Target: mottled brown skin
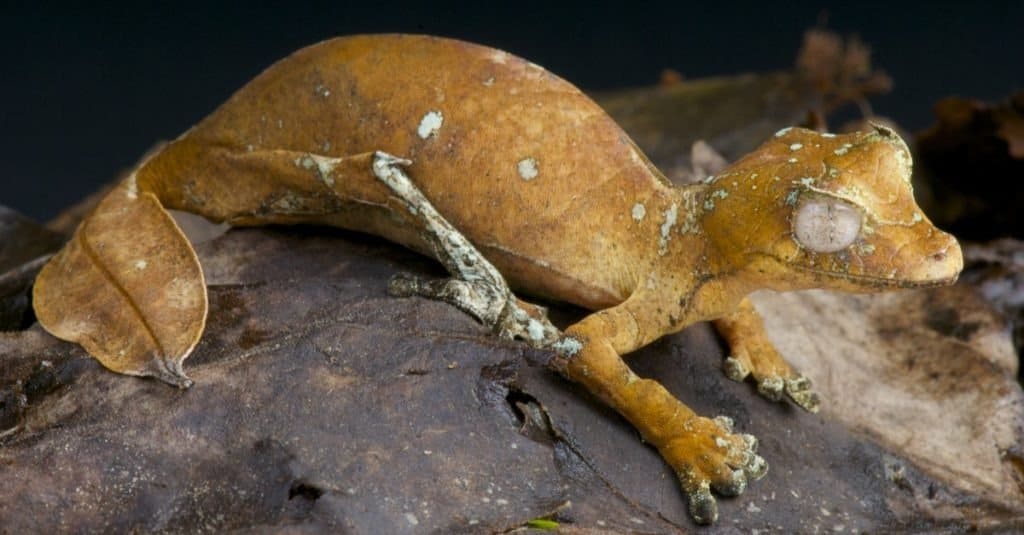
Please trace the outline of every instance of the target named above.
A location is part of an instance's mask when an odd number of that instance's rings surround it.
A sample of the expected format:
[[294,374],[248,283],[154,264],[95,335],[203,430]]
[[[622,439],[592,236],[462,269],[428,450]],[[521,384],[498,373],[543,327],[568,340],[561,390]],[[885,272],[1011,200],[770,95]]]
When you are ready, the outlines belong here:
[[[273,65],[207,118],[142,165],[98,212],[133,206],[142,199],[235,225],[317,223],[370,232],[429,254],[422,226],[370,171],[373,151],[384,151],[413,161],[406,170],[431,203],[498,268],[514,289],[598,311],[565,330],[580,348],[567,351],[566,373],[625,416],[673,467],[691,498],[691,509],[698,522],[712,522],[717,514],[708,488],[735,495],[765,470],[750,436],[733,434],[726,421],[699,417],[654,381],[636,377],[619,357],[696,321],[717,319],[739,369],[761,383],[799,379],[766,339],[759,317],[743,296],[759,288],[786,290],[817,287],[859,292],[953,282],[962,264],[956,240],[932,227],[914,202],[909,183],[909,155],[903,142],[887,129],[833,137],[797,129],[784,131],[709,183],[674,188],[597,105],[573,86],[537,66],[503,52],[457,41],[419,36],[388,35],[339,38],[306,48]],[[814,253],[793,237],[793,212],[801,203],[817,197],[843,199],[863,212],[864,226],[854,245],[835,253]],[[85,346],[107,366],[120,372],[157,376],[182,385],[181,362],[192,348],[164,341],[170,334],[143,333],[145,352],[128,343]],[[42,273],[35,289],[39,320],[55,335],[85,343],[91,332],[57,302],[72,276],[67,266],[82,259],[63,251]],[[191,250],[179,233],[147,226],[138,230],[168,250],[151,254],[148,264],[164,266],[163,257]],[[107,281],[117,289],[134,256],[124,260],[94,259],[109,266]],[[162,279],[195,279],[198,262],[192,267],[170,267]],[[90,231],[88,220],[75,236],[82,244],[104,239],[103,230]],[[201,320],[178,337],[193,344],[202,330]],[[444,120],[433,130],[425,116],[440,112]],[[535,163],[536,177],[520,168],[527,159]],[[810,401],[786,390],[800,404],[812,409]]]

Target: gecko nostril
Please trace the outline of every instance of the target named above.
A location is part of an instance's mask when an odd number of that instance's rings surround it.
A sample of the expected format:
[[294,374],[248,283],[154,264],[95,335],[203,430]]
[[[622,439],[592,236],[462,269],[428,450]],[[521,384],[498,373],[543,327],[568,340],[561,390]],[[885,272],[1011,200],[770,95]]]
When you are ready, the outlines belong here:
[[932,259],[936,261],[941,261],[945,260],[946,256],[947,256],[945,252],[940,252],[933,255],[932,254]]

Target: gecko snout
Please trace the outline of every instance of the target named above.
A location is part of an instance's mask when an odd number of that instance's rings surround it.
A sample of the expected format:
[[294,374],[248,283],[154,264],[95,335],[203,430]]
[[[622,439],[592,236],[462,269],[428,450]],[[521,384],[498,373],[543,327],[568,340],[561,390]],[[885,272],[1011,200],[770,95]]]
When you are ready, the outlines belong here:
[[905,279],[915,286],[928,286],[950,284],[956,281],[963,267],[963,255],[958,241],[950,234],[936,230],[934,235],[919,249],[920,253],[916,260],[908,266],[908,272]]

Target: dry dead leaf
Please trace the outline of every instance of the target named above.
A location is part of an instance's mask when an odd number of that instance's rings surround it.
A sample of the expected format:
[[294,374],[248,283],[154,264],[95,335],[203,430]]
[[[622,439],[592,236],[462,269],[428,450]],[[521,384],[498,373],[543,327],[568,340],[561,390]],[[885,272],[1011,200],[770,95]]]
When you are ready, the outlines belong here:
[[180,387],[191,384],[181,370],[181,364],[197,343],[203,331],[207,310],[206,288],[201,269],[192,247],[152,193],[138,191],[131,177],[107,195],[76,231],[69,242],[40,272],[33,291],[33,300],[37,318],[47,330],[63,339],[78,342],[107,367],[120,373],[157,377]]

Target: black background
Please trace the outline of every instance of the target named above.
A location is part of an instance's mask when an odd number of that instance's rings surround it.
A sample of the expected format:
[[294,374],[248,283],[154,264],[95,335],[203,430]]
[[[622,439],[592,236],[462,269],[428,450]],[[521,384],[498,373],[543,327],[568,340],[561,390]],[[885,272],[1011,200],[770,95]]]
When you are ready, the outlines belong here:
[[691,77],[784,69],[792,64],[804,30],[826,20],[828,29],[859,35],[874,48],[874,62],[895,78],[895,92],[874,101],[876,112],[892,117],[913,131],[931,124],[931,105],[941,97],[952,94],[995,100],[1024,85],[1024,2],[956,3],[853,2],[833,5],[817,3],[745,2],[591,4],[563,8],[561,4],[407,3],[334,1],[310,3],[240,3],[235,5],[177,2],[154,5],[108,3],[78,6],[5,5],[0,12],[0,81],[0,202],[43,221],[112,178],[156,141],[176,137],[272,62],[301,47],[332,36],[355,33],[395,31],[446,35],[499,47],[540,64],[587,90],[653,84],[662,68],[671,67]]

